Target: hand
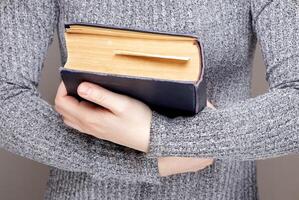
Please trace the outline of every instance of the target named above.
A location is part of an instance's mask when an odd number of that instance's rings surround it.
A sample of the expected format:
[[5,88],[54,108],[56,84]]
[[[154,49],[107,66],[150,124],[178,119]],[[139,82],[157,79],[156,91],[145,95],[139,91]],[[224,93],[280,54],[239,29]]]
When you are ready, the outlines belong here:
[[97,85],[85,82],[78,87],[78,94],[83,98],[91,102],[80,101],[70,96],[67,96],[67,92],[63,83],[60,84],[55,101],[55,108],[63,117],[64,123],[71,127],[76,129],[83,133],[91,135],[100,139],[107,140],[122,145],[141,151],[148,152],[150,133],[150,127],[152,112],[148,106],[141,102],[130,97],[112,92]]
[[[163,158],[158,158],[158,167],[160,176],[167,176],[189,172],[196,172],[205,168],[213,164],[214,160],[212,159],[207,159],[188,157],[161,157]],[[208,107],[215,109],[215,108],[208,100],[207,104],[207,108]]]
[[190,157],[161,157],[163,158],[158,158],[158,167],[160,176],[167,176],[184,173],[191,172],[196,172],[205,168],[213,164],[213,159],[192,158]]

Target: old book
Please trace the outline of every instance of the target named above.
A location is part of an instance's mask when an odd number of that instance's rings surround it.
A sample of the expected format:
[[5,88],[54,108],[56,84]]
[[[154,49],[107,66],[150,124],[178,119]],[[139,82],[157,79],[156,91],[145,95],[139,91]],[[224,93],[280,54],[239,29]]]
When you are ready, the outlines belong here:
[[61,70],[61,75],[69,94],[77,97],[77,87],[81,82],[86,81],[98,84],[110,90],[133,97],[142,101],[158,111],[176,114],[195,114],[205,107],[206,103],[206,93],[205,84],[203,78],[204,65],[203,60],[203,47],[196,37],[188,35],[180,35],[171,33],[149,32],[145,31],[103,26],[92,24],[84,24],[67,24],[65,27],[65,38],[68,55],[67,63]]

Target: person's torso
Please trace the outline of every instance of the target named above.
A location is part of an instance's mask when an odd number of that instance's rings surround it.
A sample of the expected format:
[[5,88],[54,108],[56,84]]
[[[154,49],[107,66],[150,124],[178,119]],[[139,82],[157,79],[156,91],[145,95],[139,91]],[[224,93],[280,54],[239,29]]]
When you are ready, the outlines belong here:
[[[217,107],[226,106],[231,103],[249,98],[250,94],[251,65],[255,43],[255,37],[252,30],[250,7],[250,1],[244,0],[129,0],[62,0],[63,14],[61,23],[71,23],[82,22],[151,31],[179,33],[196,35],[204,46],[205,74],[208,90],[208,97]],[[163,185],[159,186],[148,184],[137,184],[105,179],[101,181],[94,180],[85,173],[74,173],[53,169],[50,178],[47,199],[63,198],[68,199],[188,199],[256,199],[255,162],[239,162],[233,161],[225,162],[218,160],[210,167],[197,173],[191,173],[165,178]],[[59,36],[63,36],[63,28],[61,28]],[[65,46],[61,50],[66,51]]]

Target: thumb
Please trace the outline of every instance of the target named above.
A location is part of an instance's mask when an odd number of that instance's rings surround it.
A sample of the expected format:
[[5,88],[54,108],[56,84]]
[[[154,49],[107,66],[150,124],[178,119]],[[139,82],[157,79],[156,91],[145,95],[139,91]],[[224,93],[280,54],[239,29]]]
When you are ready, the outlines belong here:
[[113,92],[106,89],[98,85],[86,82],[82,82],[79,86],[77,90],[79,96],[87,100],[103,107],[109,110],[114,113],[116,113],[121,109],[121,105],[123,105],[124,100],[124,96]]

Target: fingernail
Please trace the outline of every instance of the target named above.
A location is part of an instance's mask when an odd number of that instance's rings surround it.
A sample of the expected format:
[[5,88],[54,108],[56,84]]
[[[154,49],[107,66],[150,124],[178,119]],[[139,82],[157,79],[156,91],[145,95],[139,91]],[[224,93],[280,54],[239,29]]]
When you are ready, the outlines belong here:
[[82,85],[80,85],[79,88],[78,92],[82,95],[84,96],[88,96],[90,94],[91,90],[92,89],[88,86],[84,84]]

